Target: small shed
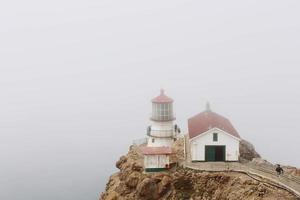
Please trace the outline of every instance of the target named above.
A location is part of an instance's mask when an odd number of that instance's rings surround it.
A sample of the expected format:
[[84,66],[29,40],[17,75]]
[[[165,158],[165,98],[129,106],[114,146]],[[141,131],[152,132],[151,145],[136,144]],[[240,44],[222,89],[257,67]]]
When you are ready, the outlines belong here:
[[142,151],[144,155],[144,167],[146,172],[153,172],[164,171],[164,170],[169,168],[170,164],[170,154],[172,154],[172,149],[169,147],[144,147],[143,146]]

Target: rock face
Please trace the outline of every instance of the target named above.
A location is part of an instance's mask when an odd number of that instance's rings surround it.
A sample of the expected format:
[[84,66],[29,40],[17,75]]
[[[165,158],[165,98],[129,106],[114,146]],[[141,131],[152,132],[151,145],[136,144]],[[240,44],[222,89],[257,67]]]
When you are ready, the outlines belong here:
[[290,174],[296,176],[300,176],[300,169],[299,169],[295,167],[287,166],[283,166],[283,170],[284,168],[285,173]]
[[143,157],[138,146],[131,146],[129,152],[126,156],[122,156],[116,164],[120,171],[110,177],[105,189],[100,198],[102,200],[154,200],[158,199],[165,200],[184,200],[188,199],[193,200],[228,200],[241,199],[245,200],[249,199],[254,200],[259,200],[263,199],[270,200],[294,200],[298,199],[288,192],[269,185],[264,184],[252,179],[246,175],[240,173],[230,172],[225,173],[217,172],[212,173],[208,172],[199,172],[187,169],[179,168],[174,168],[168,171],[157,173],[144,173],[142,165]]
[[259,158],[261,157],[256,151],[253,145],[249,142],[245,140],[241,140],[240,145],[240,158],[242,162],[249,161],[253,161],[251,160],[255,158]]

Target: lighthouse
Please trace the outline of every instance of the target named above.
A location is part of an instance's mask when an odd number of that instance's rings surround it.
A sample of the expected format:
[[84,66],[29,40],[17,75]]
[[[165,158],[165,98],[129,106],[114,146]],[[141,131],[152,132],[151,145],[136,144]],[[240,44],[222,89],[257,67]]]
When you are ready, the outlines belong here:
[[152,147],[171,147],[173,143],[176,139],[179,132],[179,128],[175,125],[174,124],[175,119],[173,111],[173,99],[164,94],[165,93],[163,89],[160,91],[160,95],[152,99],[152,112],[150,120],[152,125],[148,126],[147,133],[148,137],[147,146]]
[[177,138],[180,131],[179,127],[174,123],[175,119],[173,111],[173,99],[169,97],[165,94],[164,90],[161,90],[160,95],[152,99],[152,112],[150,120],[150,124],[147,129],[147,135],[148,137],[147,142],[147,146],[143,147],[144,161],[144,167],[146,172],[154,172],[161,171],[165,170],[169,168],[171,163],[170,156],[172,153],[172,145]]

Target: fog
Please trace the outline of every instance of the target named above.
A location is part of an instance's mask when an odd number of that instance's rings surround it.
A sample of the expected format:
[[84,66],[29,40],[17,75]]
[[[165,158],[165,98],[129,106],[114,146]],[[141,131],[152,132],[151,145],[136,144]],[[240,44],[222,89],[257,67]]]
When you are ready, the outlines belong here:
[[110,174],[117,171],[115,163],[121,155],[125,154],[133,140],[145,137],[151,106],[150,100],[159,93],[160,88],[164,88],[167,94],[175,100],[175,110],[178,124],[182,127],[183,133],[187,133],[187,119],[204,110],[206,101],[210,102],[212,110],[229,118],[242,137],[253,143],[260,154],[266,159],[272,162],[296,166],[300,167],[299,146],[300,132],[300,68],[300,2],[296,0],[292,1],[177,1],[132,1],[56,0],[48,1],[26,0],[0,1],[0,195],[0,199],[19,200],[76,200],[87,200],[98,199],[100,193],[104,188]]

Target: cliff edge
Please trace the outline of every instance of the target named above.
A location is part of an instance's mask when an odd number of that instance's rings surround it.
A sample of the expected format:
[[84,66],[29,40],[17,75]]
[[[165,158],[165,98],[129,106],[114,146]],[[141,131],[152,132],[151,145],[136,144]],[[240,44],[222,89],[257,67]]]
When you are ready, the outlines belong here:
[[[201,172],[179,167],[174,167],[168,171],[157,173],[144,173],[143,168],[143,156],[138,145],[131,146],[127,155],[123,156],[116,162],[116,166],[120,171],[112,175],[109,179],[104,192],[101,195],[100,200],[154,200],[158,199],[167,200],[190,199],[197,200],[225,200],[244,199],[259,200],[263,199],[268,200],[294,200],[298,199],[294,195],[287,191],[255,180],[245,174],[234,172]],[[243,147],[244,156],[243,157],[245,162],[257,159],[261,161],[259,154],[255,151],[253,146],[249,143],[245,142]],[[183,142],[179,140],[175,145],[173,149],[176,153],[174,158],[179,162],[183,160],[183,152],[181,151]]]

